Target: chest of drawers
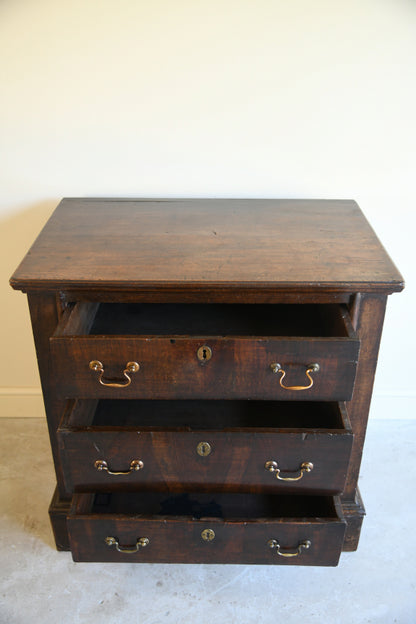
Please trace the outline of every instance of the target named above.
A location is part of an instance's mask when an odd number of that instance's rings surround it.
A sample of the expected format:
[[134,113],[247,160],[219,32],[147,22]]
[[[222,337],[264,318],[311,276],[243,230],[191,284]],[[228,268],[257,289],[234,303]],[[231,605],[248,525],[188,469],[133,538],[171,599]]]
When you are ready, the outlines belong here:
[[354,201],[280,200],[143,200],[63,199],[10,281],[13,288],[27,292],[57,480],[50,515],[58,550],[71,550],[75,561],[337,565],[341,551],[357,548],[364,511],[357,483],[387,296],[402,289],[404,282]]

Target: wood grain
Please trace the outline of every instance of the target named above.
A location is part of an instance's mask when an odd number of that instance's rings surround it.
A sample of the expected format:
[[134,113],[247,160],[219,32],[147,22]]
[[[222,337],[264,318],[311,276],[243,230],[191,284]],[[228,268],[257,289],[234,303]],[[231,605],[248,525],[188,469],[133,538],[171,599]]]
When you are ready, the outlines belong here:
[[[208,491],[214,487],[217,491],[261,491],[271,493],[298,492],[336,494],[343,491],[353,438],[344,404],[334,404],[327,428],[318,428],[321,414],[307,403],[297,404],[299,410],[293,409],[293,403],[249,402],[251,410],[246,409],[244,401],[194,401],[188,409],[185,401],[167,402],[167,410],[161,401],[157,402],[162,414],[153,411],[148,402],[122,401],[119,410],[114,409],[115,402],[111,402],[112,426],[89,425],[75,427],[70,424],[71,412],[57,430],[68,489],[82,491],[128,489],[139,491],[143,489],[181,491]],[[277,461],[283,477],[298,477],[302,462],[312,462],[314,469],[295,482],[281,481],[264,468],[267,461]],[[105,460],[111,470],[127,471],[133,459],[142,461],[144,466],[140,471],[114,476],[95,468],[96,460]],[[202,457],[196,452],[199,442],[208,442],[211,448],[210,454]],[[207,428],[195,429],[183,422],[201,421],[200,411]],[[123,417],[126,407],[137,426],[123,424]],[[142,409],[153,412],[153,425],[143,426],[148,414],[140,415]],[[310,420],[305,426],[297,428],[298,420]],[[85,412],[81,400],[77,420]],[[101,401],[102,410],[107,410],[107,401]]]
[[224,289],[242,286],[258,288],[273,287],[277,290],[359,292],[393,292],[403,289],[403,280],[355,202],[336,200],[234,200],[207,199],[188,200],[147,200],[63,199],[10,281],[15,289],[44,289],[134,290],[156,288],[160,291],[177,286],[182,289],[218,286]]
[[58,296],[54,293],[30,293],[28,300],[39,371],[50,439],[59,493],[62,499],[69,498],[71,493],[64,489],[63,476],[58,444],[56,437],[56,431],[63,413],[65,402],[59,399],[56,392],[57,388],[55,382],[50,358],[49,341],[50,336],[55,330],[62,314],[62,310]]
[[[89,494],[74,495],[74,504],[68,519],[68,528],[72,554],[75,561],[118,562],[139,563],[143,562],[166,563],[227,563],[337,566],[345,531],[345,522],[339,517],[334,504],[319,512],[312,508],[318,506],[319,497],[304,499],[302,509],[297,511],[298,517],[287,516],[291,511],[285,513],[283,501],[277,496],[255,498],[249,495],[208,495],[210,505],[218,507],[222,515],[199,518],[181,515],[152,515],[152,505],[147,512],[145,506],[141,512],[134,511],[129,518],[128,509],[123,509],[124,513],[88,512]],[[116,536],[122,546],[134,545],[139,537],[148,537],[149,545],[133,554],[120,553],[105,544],[106,536]],[[266,543],[271,539],[277,539],[283,548],[295,551],[300,541],[311,540],[311,546],[297,557],[287,558],[278,556]],[[202,541],[201,532],[207,528],[214,530],[215,538],[210,542]],[[232,508],[230,515],[224,508],[227,501]],[[183,506],[183,500],[178,503]]]
[[[364,511],[357,484],[387,295],[403,289],[403,280],[354,200],[153,200],[63,199],[10,281],[13,288],[27,291],[58,486],[49,509],[58,549],[71,548],[75,561],[254,563],[293,565],[336,565],[341,550],[356,549]],[[120,378],[127,361],[137,360],[141,367],[128,388],[104,388],[88,365],[93,358],[103,361],[106,378]],[[263,466],[268,460],[277,460],[282,471],[294,472],[302,461],[313,461],[315,468],[295,484],[280,483]],[[287,372],[286,385],[305,385],[305,368],[317,360],[321,368],[308,392],[282,389],[269,364],[278,361]],[[145,469],[116,481],[91,467],[96,459],[105,459],[114,470],[125,469],[124,463],[136,458],[144,461]],[[187,499],[198,491],[208,505],[219,505],[220,513],[195,514],[184,510],[182,499],[160,501],[161,494]],[[130,545],[145,532],[151,544],[132,557],[105,546],[104,537],[114,534],[123,545]],[[311,538],[312,548],[286,560],[264,546],[273,537],[292,550],[302,540]],[[208,344],[214,352],[211,360],[201,363],[196,356],[198,347]],[[214,526],[217,533],[214,543],[201,542],[201,529]],[[201,440],[213,445],[209,456],[200,458],[194,450]],[[334,400],[347,401],[334,416]],[[342,498],[321,497],[343,490]],[[213,415],[214,402],[220,409]]]
[[[51,355],[55,379],[60,381],[57,390],[60,398],[74,397],[85,398],[152,398],[159,399],[206,398],[232,398],[289,400],[348,400],[352,394],[360,342],[346,338],[333,339],[327,338],[237,338],[219,337],[206,339],[182,336],[168,337],[89,336],[85,337],[55,337],[51,341]],[[116,379],[122,383],[125,366],[130,361],[138,362],[141,370],[131,375],[132,381],[128,387],[105,387],[99,383],[98,373],[89,369],[89,361],[98,360],[104,364],[105,379]],[[319,363],[320,371],[312,374],[315,380],[313,386],[306,391],[284,390],[279,383],[280,373],[273,373],[270,366],[274,361],[280,363],[286,371],[285,384],[306,386],[309,382],[305,373],[308,366],[315,362]],[[196,351],[206,343],[212,350],[212,358],[206,363],[198,362]]]
[[382,295],[366,295],[359,298],[356,302],[358,309],[356,316],[356,330],[361,343],[360,356],[357,368],[357,374],[353,397],[347,407],[354,433],[354,440],[351,461],[348,474],[346,488],[344,495],[345,500],[354,501],[356,496],[356,491],[364,443],[376,369],[386,307],[387,298]]

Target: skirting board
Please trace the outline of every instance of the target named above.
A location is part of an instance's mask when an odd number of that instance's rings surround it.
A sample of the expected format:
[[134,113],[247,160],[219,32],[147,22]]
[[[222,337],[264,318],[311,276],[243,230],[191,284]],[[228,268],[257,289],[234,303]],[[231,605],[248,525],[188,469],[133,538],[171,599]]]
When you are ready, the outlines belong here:
[[17,387],[13,388],[9,387],[0,388],[0,418],[14,418],[45,417],[44,405],[42,395],[40,388],[32,387],[27,388]]
[[[10,417],[13,418],[44,417],[45,415],[42,396],[40,388],[32,387],[0,387],[0,418]],[[416,419],[416,395],[403,396],[381,395],[374,395],[372,401],[370,413],[370,419]]]

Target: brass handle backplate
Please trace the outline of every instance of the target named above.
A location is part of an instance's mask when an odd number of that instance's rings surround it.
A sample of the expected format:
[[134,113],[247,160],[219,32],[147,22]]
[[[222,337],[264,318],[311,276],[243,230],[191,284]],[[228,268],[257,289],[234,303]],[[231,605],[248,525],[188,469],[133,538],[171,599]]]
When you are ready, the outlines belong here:
[[110,470],[106,461],[104,460],[98,460],[94,462],[94,467],[99,471],[106,471],[110,475],[127,475],[135,471],[138,471],[143,468],[144,464],[141,460],[133,460],[130,462],[130,466],[129,470],[125,471],[114,471]]
[[271,549],[275,549],[278,555],[284,557],[294,557],[298,556],[302,553],[302,549],[309,549],[311,545],[311,540],[305,540],[299,543],[295,551],[293,552],[286,550],[282,551],[279,543],[276,539],[272,539],[267,542],[267,544]]
[[101,385],[108,387],[119,388],[128,387],[131,383],[131,379],[130,375],[137,372],[141,366],[136,362],[127,362],[123,374],[126,380],[127,381],[114,381],[116,380],[108,381],[103,380],[104,371],[104,367],[102,363],[98,360],[94,360],[89,363],[89,369],[99,373],[99,377],[98,380]]
[[312,387],[314,383],[311,373],[320,371],[320,367],[318,363],[314,363],[307,366],[307,368],[305,372],[307,377],[309,380],[309,384],[305,386],[287,386],[283,384],[283,380],[286,376],[286,372],[279,363],[273,363],[269,366],[274,373],[281,373],[281,376],[279,380],[279,383],[282,388],[286,390],[299,391],[306,390]]
[[105,537],[105,543],[109,546],[115,546],[117,551],[123,553],[130,554],[138,552],[140,548],[146,547],[149,543],[149,539],[145,537],[138,538],[134,546],[120,546],[118,538],[112,537]]
[[280,470],[276,461],[271,460],[266,462],[264,466],[266,470],[270,472],[275,474],[278,480],[287,481],[296,481],[300,480],[303,476],[304,472],[311,472],[313,469],[313,463],[309,462],[303,462],[301,465],[299,471],[301,473],[294,477],[286,477],[280,476],[281,470]]

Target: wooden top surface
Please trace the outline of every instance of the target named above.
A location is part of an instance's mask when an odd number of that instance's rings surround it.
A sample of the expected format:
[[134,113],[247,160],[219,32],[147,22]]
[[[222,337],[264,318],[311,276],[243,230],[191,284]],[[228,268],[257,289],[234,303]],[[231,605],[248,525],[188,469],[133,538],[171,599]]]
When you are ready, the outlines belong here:
[[86,289],[103,290],[139,290],[151,286],[159,289],[179,287],[229,287],[276,288],[282,290],[361,292],[391,292],[403,290],[403,280],[355,202],[347,200],[288,200],[214,199],[163,200],[78,199],[63,199],[11,279],[12,288],[24,290]]

